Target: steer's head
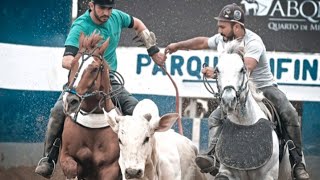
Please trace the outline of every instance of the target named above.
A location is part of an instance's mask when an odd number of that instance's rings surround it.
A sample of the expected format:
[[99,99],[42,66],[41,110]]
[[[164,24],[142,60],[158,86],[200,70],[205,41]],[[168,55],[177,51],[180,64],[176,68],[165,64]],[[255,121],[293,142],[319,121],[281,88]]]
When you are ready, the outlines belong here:
[[163,116],[161,118],[157,115],[153,113],[137,114],[132,115],[134,116],[121,116],[113,117],[105,113],[108,122],[114,131],[118,134],[120,150],[120,155],[119,162],[121,169],[122,173],[127,179],[140,178],[144,177],[145,173],[145,168],[146,164],[152,162],[151,156],[155,146],[154,132],[165,131],[170,129],[179,116],[177,113],[170,113]]

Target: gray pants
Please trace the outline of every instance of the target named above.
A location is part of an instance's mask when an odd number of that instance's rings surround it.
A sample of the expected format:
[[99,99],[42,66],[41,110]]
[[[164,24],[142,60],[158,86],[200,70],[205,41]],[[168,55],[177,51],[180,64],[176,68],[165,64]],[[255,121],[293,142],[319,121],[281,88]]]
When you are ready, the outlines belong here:
[[[65,115],[63,111],[63,103],[62,98],[63,94],[62,92],[58,99],[51,111],[47,128],[45,139],[44,156],[47,156],[51,149],[54,142],[56,138],[61,138],[64,123]],[[116,97],[112,99],[114,104],[118,106],[121,110],[124,116],[125,115],[132,115],[134,109],[138,102],[138,100],[134,97],[124,88],[123,89]],[[111,79],[111,85],[113,90],[115,90],[121,88],[121,86],[112,76]]]
[[[120,108],[124,116],[125,115],[132,115],[134,109],[138,102],[138,100],[134,97],[133,97],[131,93],[129,93],[124,87],[123,90],[115,97],[117,98],[112,99],[114,104],[117,105],[116,99],[118,100],[119,104],[119,108]],[[121,87],[121,85],[113,78],[111,78],[111,85],[113,90],[115,90]]]
[[[296,150],[301,157],[302,155],[302,148],[301,131],[298,114],[296,110],[289,101],[284,93],[279,89],[275,86],[266,86],[268,87],[259,88],[263,93],[265,97],[271,101],[274,105],[279,115],[282,124],[285,128],[290,138],[294,143],[296,147]],[[209,145],[217,143],[215,142],[218,138],[217,130],[223,122],[221,115],[222,112],[219,106],[217,109],[213,111],[209,117],[208,123],[209,127]]]

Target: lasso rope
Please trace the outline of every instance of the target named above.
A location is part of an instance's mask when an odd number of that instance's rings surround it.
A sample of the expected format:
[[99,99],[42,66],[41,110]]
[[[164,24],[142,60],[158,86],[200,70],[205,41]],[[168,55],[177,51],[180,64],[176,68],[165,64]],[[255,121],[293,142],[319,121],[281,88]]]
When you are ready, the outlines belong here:
[[[160,66],[162,70],[166,73],[173,85],[175,89],[176,93],[176,113],[178,113],[179,114],[180,110],[179,103],[180,105],[179,97],[179,93],[178,88],[175,82],[172,78],[170,74],[167,71],[164,66]],[[183,130],[182,123],[180,115],[179,115],[178,120],[178,129],[180,134],[183,135]]]

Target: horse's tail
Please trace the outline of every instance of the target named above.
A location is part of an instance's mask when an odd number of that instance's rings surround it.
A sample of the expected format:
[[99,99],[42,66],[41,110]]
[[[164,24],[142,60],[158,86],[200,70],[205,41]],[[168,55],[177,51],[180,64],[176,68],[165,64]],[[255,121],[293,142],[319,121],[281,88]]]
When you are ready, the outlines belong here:
[[272,120],[272,117],[271,113],[267,107],[263,102],[263,98],[264,99],[266,98],[261,91],[257,91],[257,89],[253,82],[251,81],[253,80],[249,80],[248,82],[248,86],[250,90],[253,97],[258,104],[261,109],[265,114],[268,118],[270,120]]

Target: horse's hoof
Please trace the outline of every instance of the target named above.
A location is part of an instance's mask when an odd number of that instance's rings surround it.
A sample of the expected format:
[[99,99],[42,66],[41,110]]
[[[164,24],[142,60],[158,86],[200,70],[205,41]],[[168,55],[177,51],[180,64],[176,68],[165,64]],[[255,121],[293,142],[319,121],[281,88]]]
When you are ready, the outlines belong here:
[[302,163],[300,163],[294,167],[294,174],[295,180],[309,180],[310,178],[309,174],[308,173],[305,168],[304,164]]
[[48,162],[47,159],[41,159],[35,170],[35,174],[36,173],[44,177],[45,178],[50,179],[52,175],[54,170],[54,166],[53,162]]

